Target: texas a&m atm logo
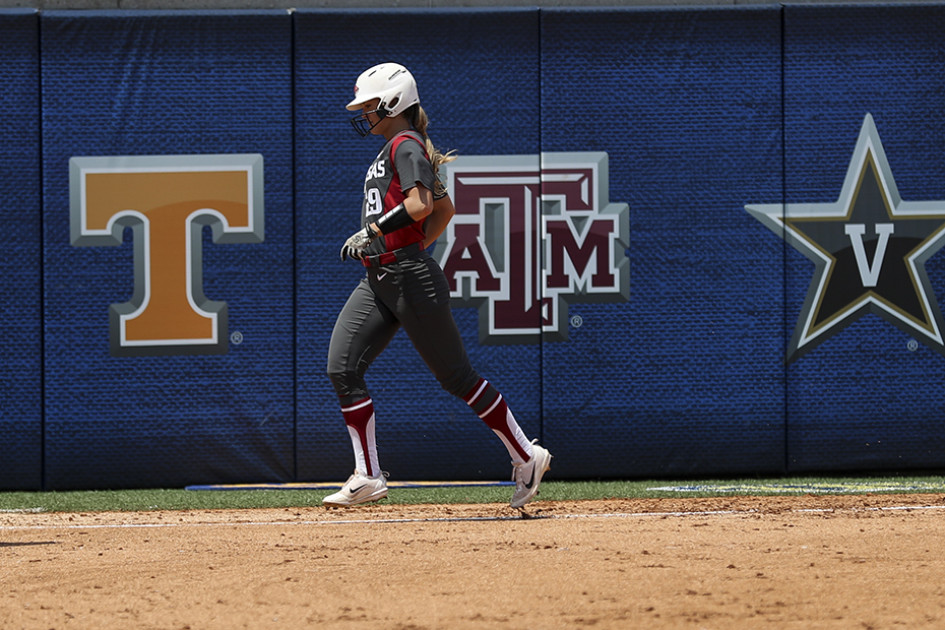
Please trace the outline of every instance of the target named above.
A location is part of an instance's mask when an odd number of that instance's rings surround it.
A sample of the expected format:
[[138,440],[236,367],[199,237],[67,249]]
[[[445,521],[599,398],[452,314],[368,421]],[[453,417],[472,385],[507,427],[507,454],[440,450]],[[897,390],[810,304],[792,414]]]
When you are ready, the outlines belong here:
[[605,152],[583,152],[512,156],[464,156],[442,166],[457,213],[440,238],[434,255],[447,275],[454,306],[479,306],[479,336],[482,344],[535,343],[541,340],[565,340],[568,336],[568,304],[579,302],[621,302],[629,299],[629,261],[626,252],[629,240],[629,205],[608,202],[608,158]]
[[224,354],[228,349],[226,302],[209,300],[202,292],[202,229],[210,225],[214,243],[258,243],[264,240],[263,159],[259,154],[218,155],[79,157],[70,159],[70,189],[71,243],[76,246],[121,246],[125,227],[131,228],[133,236],[134,292],[130,301],[110,306],[111,353],[117,356],[165,354]]

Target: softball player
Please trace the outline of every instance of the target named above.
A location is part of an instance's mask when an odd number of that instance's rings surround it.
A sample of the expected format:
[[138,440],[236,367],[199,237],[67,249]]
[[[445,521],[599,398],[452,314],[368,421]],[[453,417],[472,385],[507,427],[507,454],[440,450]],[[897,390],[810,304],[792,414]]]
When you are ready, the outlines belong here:
[[341,258],[359,260],[367,270],[339,314],[332,333],[328,357],[328,375],[340,399],[342,414],[352,440],[356,469],[340,491],[323,499],[326,506],[353,506],[387,497],[386,477],[379,465],[376,445],[374,407],[364,379],[366,370],[402,327],[443,388],[463,400],[500,438],[511,456],[516,487],[510,505],[518,509],[534,498],[552,457],[546,449],[527,439],[500,393],[472,368],[450,310],[448,283],[442,270],[425,249],[443,232],[454,212],[451,200],[435,177],[438,165],[448,159],[435,149],[426,134],[427,116],[419,104],[417,85],[411,73],[400,64],[386,63],[372,67],[360,75],[355,86],[355,96],[346,109],[361,112],[351,122],[362,137],[372,134],[385,137],[386,143],[366,173],[360,230],[347,239],[341,250]]

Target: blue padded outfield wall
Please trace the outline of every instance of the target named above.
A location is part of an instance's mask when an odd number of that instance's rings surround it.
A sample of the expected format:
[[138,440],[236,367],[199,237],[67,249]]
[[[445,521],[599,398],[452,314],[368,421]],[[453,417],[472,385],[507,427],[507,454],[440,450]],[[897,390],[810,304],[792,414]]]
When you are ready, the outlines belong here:
[[[4,81],[3,216],[11,227],[4,259],[0,399],[0,489],[166,487],[194,484],[344,480],[352,468],[350,441],[324,368],[334,318],[364,270],[337,257],[342,241],[357,228],[363,176],[382,143],[355,135],[344,109],[360,71],[380,61],[399,61],[414,71],[436,144],[459,154],[444,170],[458,213],[434,250],[452,283],[454,314],[475,368],[502,391],[525,431],[555,454],[551,478],[624,478],[945,468],[945,329],[939,303],[945,284],[945,79],[941,72],[945,3],[671,9],[536,9],[176,12],[0,11]],[[504,447],[462,402],[442,390],[402,334],[367,372],[377,411],[381,463],[394,479],[504,479],[510,471]]]

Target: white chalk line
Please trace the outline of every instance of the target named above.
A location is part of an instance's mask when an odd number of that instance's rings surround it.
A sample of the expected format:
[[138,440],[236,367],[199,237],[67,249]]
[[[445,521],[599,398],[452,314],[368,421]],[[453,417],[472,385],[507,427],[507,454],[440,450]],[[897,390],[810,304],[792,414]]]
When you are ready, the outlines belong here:
[[[451,523],[474,522],[503,522],[547,520],[642,518],[683,518],[762,514],[757,509],[741,510],[611,513],[597,513],[533,515],[486,516],[476,517],[423,517],[308,520],[244,521],[149,523],[73,524],[11,525],[0,525],[0,531],[35,530],[68,530],[173,528],[235,526],[312,526],[335,525],[392,524]],[[824,508],[787,510],[787,513],[822,513],[908,511],[926,511],[945,510],[945,505],[923,505],[919,506],[895,506],[860,508]]]

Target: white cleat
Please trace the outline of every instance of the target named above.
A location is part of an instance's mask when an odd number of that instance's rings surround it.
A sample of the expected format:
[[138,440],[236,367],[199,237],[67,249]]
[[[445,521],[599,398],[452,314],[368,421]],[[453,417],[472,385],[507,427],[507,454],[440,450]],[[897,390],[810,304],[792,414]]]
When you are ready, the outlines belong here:
[[386,472],[376,477],[369,477],[356,471],[349,478],[339,492],[326,496],[322,502],[325,507],[349,507],[371,502],[375,502],[387,497],[387,486],[385,477]]
[[510,502],[511,507],[520,508],[529,502],[537,495],[543,475],[549,470],[552,457],[548,450],[538,445],[533,440],[533,457],[526,463],[518,465],[513,465],[513,479],[516,484],[516,489]]

